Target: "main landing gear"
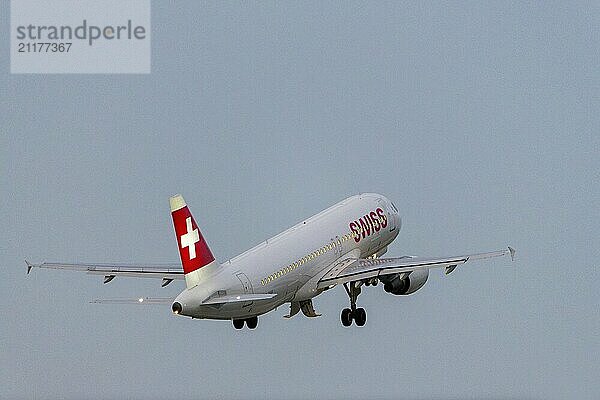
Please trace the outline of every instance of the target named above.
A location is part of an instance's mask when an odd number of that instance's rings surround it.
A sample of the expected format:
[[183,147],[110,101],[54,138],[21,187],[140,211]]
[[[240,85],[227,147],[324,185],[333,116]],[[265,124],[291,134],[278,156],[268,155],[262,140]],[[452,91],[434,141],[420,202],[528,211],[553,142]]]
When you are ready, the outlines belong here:
[[250,329],[254,329],[257,327],[258,323],[258,318],[257,316],[246,319],[233,319],[232,322],[235,329],[242,329],[245,323],[248,328]]
[[365,325],[367,317],[364,308],[356,308],[356,301],[358,296],[361,292],[360,286],[360,282],[356,282],[344,283],[344,287],[350,299],[350,308],[344,308],[341,313],[341,321],[343,326],[347,327],[351,325],[353,320],[357,326],[361,327]]

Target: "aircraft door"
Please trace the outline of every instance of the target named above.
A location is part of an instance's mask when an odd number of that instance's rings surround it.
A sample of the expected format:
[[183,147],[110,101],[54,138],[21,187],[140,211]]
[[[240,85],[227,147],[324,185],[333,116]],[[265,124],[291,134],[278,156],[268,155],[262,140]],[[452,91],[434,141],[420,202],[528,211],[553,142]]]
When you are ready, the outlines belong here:
[[385,210],[386,217],[388,222],[388,228],[389,232],[393,232],[397,229],[396,223],[396,219],[391,209],[389,208],[392,207],[396,208],[390,202],[390,206],[391,207],[386,207],[386,206],[382,200],[379,200],[378,203],[379,207]]
[[[253,293],[253,290],[252,285],[248,277],[243,273],[237,273],[236,276],[239,280],[240,281],[245,294],[249,294]],[[249,301],[242,304],[242,308],[246,308],[250,313],[253,302]]]
[[[388,210],[388,211],[389,231],[392,232],[397,231],[395,230],[400,227],[397,226],[397,219],[395,214],[393,214],[391,210]],[[395,211],[395,207],[392,203],[392,208],[393,206]]]
[[237,277],[240,281],[242,285],[245,294],[249,294],[253,293],[253,290],[252,285],[250,281],[247,276],[243,273],[239,273],[235,275],[237,276]]
[[336,238],[331,241],[335,243],[335,248],[334,246],[336,259],[342,256],[343,248],[341,240],[339,236],[337,235],[334,237]]

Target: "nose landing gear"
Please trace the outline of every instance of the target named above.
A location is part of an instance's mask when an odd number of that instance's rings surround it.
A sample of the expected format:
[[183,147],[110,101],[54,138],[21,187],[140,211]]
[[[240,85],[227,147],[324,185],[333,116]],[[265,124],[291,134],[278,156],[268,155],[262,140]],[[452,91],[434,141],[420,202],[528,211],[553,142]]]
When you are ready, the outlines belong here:
[[365,325],[367,317],[364,308],[356,308],[356,301],[358,296],[361,292],[360,286],[360,282],[355,281],[348,283],[344,283],[344,287],[350,299],[350,308],[344,308],[341,313],[341,321],[343,326],[348,327],[352,324],[353,320],[357,326],[361,327]]

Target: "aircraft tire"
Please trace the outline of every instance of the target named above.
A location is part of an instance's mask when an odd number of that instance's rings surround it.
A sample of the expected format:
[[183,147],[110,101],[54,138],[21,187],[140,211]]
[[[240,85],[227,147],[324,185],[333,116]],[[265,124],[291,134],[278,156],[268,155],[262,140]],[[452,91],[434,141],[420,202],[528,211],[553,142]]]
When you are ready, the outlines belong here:
[[343,326],[348,327],[352,324],[352,311],[348,308],[344,308],[341,313],[341,321]]
[[233,319],[232,321],[234,328],[238,330],[243,328],[244,324],[244,320],[242,319]]
[[249,329],[254,329],[257,327],[258,323],[258,317],[256,316],[254,317],[252,317],[246,320],[246,324]]
[[357,308],[354,314],[354,319],[357,326],[361,327],[365,325],[367,319],[366,312],[364,308]]

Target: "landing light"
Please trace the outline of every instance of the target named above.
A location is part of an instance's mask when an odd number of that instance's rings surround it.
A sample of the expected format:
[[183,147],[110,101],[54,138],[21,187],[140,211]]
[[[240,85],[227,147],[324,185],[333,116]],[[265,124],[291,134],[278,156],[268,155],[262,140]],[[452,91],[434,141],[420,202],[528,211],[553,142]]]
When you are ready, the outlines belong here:
[[141,303],[145,300],[143,298],[139,298],[138,301],[140,303]]
[[236,299],[238,300],[242,297],[239,296],[237,296]]

